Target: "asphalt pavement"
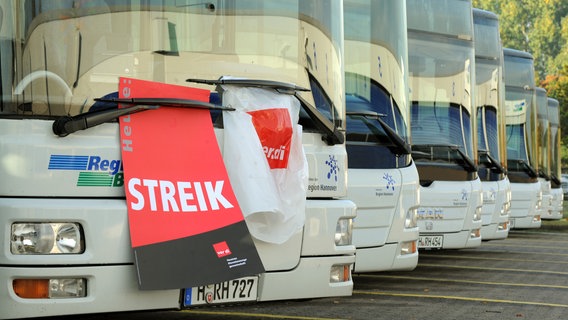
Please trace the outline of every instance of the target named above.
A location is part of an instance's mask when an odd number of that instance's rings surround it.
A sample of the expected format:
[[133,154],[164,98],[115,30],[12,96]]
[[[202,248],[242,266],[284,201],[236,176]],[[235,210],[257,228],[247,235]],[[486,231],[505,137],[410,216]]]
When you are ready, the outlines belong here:
[[313,320],[348,319],[444,320],[454,319],[473,320],[531,319],[544,320],[568,319],[568,222],[565,227],[557,223],[551,228],[545,223],[540,230],[512,230],[507,239],[483,242],[480,247],[471,249],[420,251],[418,267],[413,271],[354,274],[354,291],[352,296],[295,301],[282,301],[230,306],[206,307],[188,310],[174,311],[120,313],[64,317],[56,319],[88,319],[92,320],[123,319],[209,320],[214,319],[290,319]]

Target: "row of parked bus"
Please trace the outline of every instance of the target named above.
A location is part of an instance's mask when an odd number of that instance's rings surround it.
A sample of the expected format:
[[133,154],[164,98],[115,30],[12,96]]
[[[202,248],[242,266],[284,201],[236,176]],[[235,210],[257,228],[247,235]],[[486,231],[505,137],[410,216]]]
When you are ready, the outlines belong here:
[[[478,247],[482,240],[505,239],[511,228],[539,228],[542,219],[561,219],[563,194],[560,184],[560,130],[557,102],[535,85],[533,59],[529,53],[502,47],[496,14],[473,8],[470,0],[354,0],[332,1],[306,0],[121,0],[63,1],[14,0],[0,3],[0,219],[3,248],[0,252],[0,318],[22,318],[84,313],[185,308],[207,304],[294,299],[351,295],[353,288],[352,273],[415,269],[420,249],[452,249]],[[225,85],[261,88],[274,95],[292,95],[301,106],[297,115],[307,167],[306,209],[298,213],[304,223],[284,239],[253,239],[266,272],[247,278],[247,290],[238,290],[239,280],[208,286],[162,290],[140,290],[131,246],[122,170],[109,170],[109,165],[121,160],[118,122],[110,121],[74,128],[53,126],[63,117],[83,118],[118,108],[116,103],[102,104],[96,98],[117,98],[119,76],[210,90],[210,103],[224,106]],[[221,151],[229,140],[224,131],[223,112],[212,112],[216,137]]]

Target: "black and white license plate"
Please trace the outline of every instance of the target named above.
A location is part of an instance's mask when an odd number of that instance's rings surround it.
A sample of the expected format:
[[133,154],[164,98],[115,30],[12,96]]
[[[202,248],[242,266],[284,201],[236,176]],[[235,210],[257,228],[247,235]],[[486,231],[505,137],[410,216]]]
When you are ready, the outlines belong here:
[[258,295],[257,291],[258,287],[258,277],[245,277],[226,281],[221,283],[185,289],[184,296],[184,307],[207,304],[218,304],[249,301],[256,301]]
[[439,235],[437,236],[419,236],[418,243],[418,248],[442,248],[443,244],[443,236]]

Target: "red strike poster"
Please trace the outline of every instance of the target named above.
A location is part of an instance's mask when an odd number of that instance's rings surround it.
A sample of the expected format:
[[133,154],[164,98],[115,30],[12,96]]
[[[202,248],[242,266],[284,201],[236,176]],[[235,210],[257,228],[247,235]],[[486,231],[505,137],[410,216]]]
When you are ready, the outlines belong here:
[[[140,290],[152,290],[185,288],[211,284],[265,272],[247,227],[230,183],[216,139],[209,110],[205,109],[161,107],[157,109],[132,114],[120,118],[120,134],[131,241],[134,252]],[[173,98],[209,101],[209,91],[205,90],[129,78],[119,78],[119,98]]]

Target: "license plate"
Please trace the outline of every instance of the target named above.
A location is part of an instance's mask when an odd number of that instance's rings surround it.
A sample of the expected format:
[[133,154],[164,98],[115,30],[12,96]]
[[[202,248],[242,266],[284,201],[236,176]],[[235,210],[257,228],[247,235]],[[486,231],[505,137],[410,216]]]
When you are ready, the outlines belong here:
[[443,244],[443,236],[439,235],[441,236],[419,236],[418,243],[418,248],[441,248]]
[[257,301],[258,277],[245,277],[226,281],[221,283],[210,285],[196,287],[185,289],[184,298],[184,307],[207,304],[217,304],[250,301]]

